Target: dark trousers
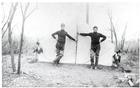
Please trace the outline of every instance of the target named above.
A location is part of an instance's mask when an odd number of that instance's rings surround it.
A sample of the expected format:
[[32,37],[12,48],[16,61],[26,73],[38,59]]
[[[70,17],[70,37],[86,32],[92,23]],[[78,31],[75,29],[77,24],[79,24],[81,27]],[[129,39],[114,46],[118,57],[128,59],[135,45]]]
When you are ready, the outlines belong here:
[[114,54],[113,57],[113,64],[112,65],[116,67],[119,67],[120,66],[121,56],[117,54]]
[[[90,59],[92,68],[96,67],[97,65],[98,67],[98,62],[100,49],[100,45],[95,45],[97,46],[92,47],[90,51]],[[95,59],[95,63],[94,65],[94,61]]]
[[64,45],[66,44],[58,42],[57,41],[56,48],[56,59],[54,61],[55,64],[59,64],[60,60],[63,56],[64,52]]

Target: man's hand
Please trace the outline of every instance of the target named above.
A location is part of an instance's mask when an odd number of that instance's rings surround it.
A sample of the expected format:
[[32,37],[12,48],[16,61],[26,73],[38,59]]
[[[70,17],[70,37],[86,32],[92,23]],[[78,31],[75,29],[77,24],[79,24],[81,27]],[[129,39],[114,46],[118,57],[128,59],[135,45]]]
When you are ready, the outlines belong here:
[[59,39],[55,38],[56,41],[59,41],[57,40]]
[[54,38],[57,42],[58,39],[55,37]]
[[80,35],[80,33],[77,33],[77,35]]
[[78,40],[75,40],[75,42],[78,42]]
[[99,43],[102,43],[104,41],[100,40]]

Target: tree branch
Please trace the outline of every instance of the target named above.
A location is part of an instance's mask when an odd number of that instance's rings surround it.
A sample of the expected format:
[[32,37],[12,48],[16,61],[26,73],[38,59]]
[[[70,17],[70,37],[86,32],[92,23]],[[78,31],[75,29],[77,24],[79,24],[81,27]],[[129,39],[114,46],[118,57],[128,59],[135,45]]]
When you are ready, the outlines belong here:
[[13,7],[13,12],[10,19],[10,22],[12,22],[12,20],[13,20],[16,9],[16,8],[18,4],[17,2]]
[[25,19],[29,17],[36,9],[35,7],[25,18]]
[[112,19],[112,15],[109,14],[109,11],[108,14],[110,21],[112,32],[114,33],[116,44],[116,48],[118,48],[118,45],[117,47],[118,43],[117,36],[114,25]]
[[26,16],[26,14],[28,9],[30,5],[30,3],[26,3],[28,4],[25,6],[24,15],[25,18]]
[[23,18],[24,16],[24,12],[23,11],[22,4],[20,2],[20,7]]
[[8,24],[9,19],[11,16],[13,4],[12,4],[10,8],[9,14],[7,19],[2,28],[2,32],[3,31],[5,26],[7,25],[5,24]]
[[5,19],[5,11],[3,6],[3,2],[1,2],[1,5],[3,9],[3,13],[4,15],[1,23],[3,23]]
[[5,27],[8,22],[9,21],[6,21],[3,26],[2,28],[2,32],[3,31]]
[[8,29],[8,26],[6,29],[2,34],[2,39],[3,39],[5,34]]

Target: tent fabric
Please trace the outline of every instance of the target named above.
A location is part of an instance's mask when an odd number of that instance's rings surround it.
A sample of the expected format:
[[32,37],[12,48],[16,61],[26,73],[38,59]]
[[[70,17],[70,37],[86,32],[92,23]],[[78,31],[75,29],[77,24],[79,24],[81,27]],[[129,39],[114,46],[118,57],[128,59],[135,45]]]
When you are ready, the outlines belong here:
[[[66,42],[65,46],[64,55],[60,61],[60,63],[72,63],[74,64],[76,59],[76,64],[90,64],[90,43],[91,45],[90,41],[91,43],[90,37],[88,37],[78,36],[77,52],[77,56],[76,53],[76,42],[73,41],[67,38],[66,37]],[[48,39],[44,39],[40,40],[41,46],[42,48],[43,46],[44,53],[39,55],[38,54],[39,61],[50,62],[52,62],[56,57],[55,48],[56,40],[55,40],[52,38]],[[111,66],[112,64],[112,57],[114,53],[114,47],[115,47],[113,43],[112,44],[110,40],[109,39],[108,37],[104,42],[101,43],[101,49],[99,59],[99,64],[102,65]],[[86,32],[90,32],[90,30],[86,27],[88,26],[79,26],[79,27],[78,31],[81,32],[85,33]],[[70,34],[75,35],[73,34],[72,33],[76,32],[75,28]]]
[[114,53],[115,45],[108,40],[104,41],[101,45],[101,50],[99,60],[99,64],[109,66],[113,65],[112,64],[112,60],[113,60],[112,56],[113,56],[115,52]]

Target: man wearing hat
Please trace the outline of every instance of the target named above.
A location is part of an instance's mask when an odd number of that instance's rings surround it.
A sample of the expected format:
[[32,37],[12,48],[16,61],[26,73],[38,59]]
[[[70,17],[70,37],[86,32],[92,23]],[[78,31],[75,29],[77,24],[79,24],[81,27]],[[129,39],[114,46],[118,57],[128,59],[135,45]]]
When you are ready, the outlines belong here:
[[56,39],[55,35],[57,35],[58,36],[56,46],[56,55],[57,53],[56,58],[54,61],[55,64],[59,64],[60,59],[63,57],[64,49],[65,44],[66,40],[66,36],[72,40],[75,41],[77,41],[69,35],[65,30],[65,24],[62,23],[61,26],[61,30],[58,31],[52,34],[52,36],[55,40]]
[[[91,38],[91,45],[90,56],[91,60],[90,58],[91,64],[91,68],[93,69],[97,69],[98,62],[100,49],[100,43],[104,41],[106,38],[106,36],[102,34],[97,32],[98,28],[99,27],[95,26],[93,28],[93,32],[89,33],[78,33],[79,35],[84,36],[90,36]],[[94,62],[94,57],[95,59],[95,65]],[[102,38],[101,40],[99,39]]]

